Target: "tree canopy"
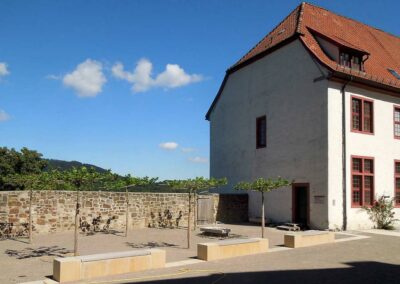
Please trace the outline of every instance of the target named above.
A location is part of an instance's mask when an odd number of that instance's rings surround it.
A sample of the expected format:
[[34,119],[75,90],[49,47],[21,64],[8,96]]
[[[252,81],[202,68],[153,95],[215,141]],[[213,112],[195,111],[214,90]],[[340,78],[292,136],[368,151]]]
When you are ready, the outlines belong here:
[[19,152],[14,149],[9,149],[6,147],[0,147],[0,176],[4,176],[12,174],[36,174],[42,172],[47,165],[47,162],[42,158],[42,154],[24,147]]
[[167,184],[171,187],[176,189],[183,190],[191,192],[204,191],[221,186],[227,184],[227,179],[225,178],[218,179],[214,178],[207,179],[203,177],[197,177],[193,179],[179,180],[172,180],[167,182]]
[[62,170],[54,169],[50,170],[47,168],[47,162],[39,152],[25,148],[18,151],[4,147],[0,147],[0,190],[86,190],[136,190],[138,187],[142,189],[158,189],[158,178],[142,177],[135,177],[130,174],[123,176],[113,173],[109,170],[103,170],[99,171],[98,168],[82,166],[70,168],[66,170]]
[[258,178],[252,182],[240,182],[236,184],[235,189],[238,190],[250,190],[262,192],[267,192],[283,187],[291,185],[291,182],[287,180],[280,177],[279,177],[275,179],[271,178],[266,179],[264,178]]

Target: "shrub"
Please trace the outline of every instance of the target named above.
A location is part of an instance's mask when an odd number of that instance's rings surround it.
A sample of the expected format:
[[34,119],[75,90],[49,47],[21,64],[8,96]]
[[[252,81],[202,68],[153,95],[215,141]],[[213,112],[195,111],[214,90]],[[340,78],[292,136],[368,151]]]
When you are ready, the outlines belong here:
[[367,212],[370,218],[376,225],[376,229],[382,229],[389,230],[394,229],[393,224],[399,220],[394,218],[395,212],[393,211],[394,207],[394,200],[389,198],[382,196],[373,202],[373,205],[370,207],[363,207]]

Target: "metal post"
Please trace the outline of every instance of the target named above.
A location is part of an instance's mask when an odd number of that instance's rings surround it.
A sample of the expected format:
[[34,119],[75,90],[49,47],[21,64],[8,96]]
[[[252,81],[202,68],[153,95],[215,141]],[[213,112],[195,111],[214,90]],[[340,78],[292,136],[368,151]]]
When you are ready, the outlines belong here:
[[33,191],[31,187],[29,197],[29,243],[31,244],[33,243],[32,226],[33,217],[32,216],[32,207]]
[[76,199],[76,205],[75,220],[75,224],[74,241],[74,256],[78,256],[78,245],[79,221],[79,212],[80,208],[79,201],[79,187],[77,188]]
[[197,219],[198,215],[197,217],[198,211],[197,205],[198,207],[197,194],[195,190],[194,195],[194,211],[193,209],[194,213],[194,218],[193,222],[194,226],[193,230],[195,231],[197,228]]
[[126,228],[125,237],[128,237],[129,223],[129,198],[128,187],[126,187]]
[[189,194],[188,215],[188,220],[187,237],[187,241],[188,249],[190,249],[191,245],[191,214],[191,191],[190,189]]
[[261,215],[262,219],[261,217],[262,227],[262,238],[264,238],[265,224],[265,214],[264,199],[264,192],[262,192],[262,217]]

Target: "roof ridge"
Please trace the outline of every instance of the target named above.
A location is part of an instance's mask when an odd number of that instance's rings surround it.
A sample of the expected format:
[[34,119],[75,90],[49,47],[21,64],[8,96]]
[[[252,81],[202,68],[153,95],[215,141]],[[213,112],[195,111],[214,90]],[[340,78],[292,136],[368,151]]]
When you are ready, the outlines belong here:
[[399,39],[400,37],[388,32],[378,28],[372,26],[368,24],[362,22],[358,20],[353,19],[349,17],[342,15],[332,11],[320,6],[307,2],[302,2],[302,4],[308,5],[326,11],[335,15],[357,23],[365,26],[372,29],[379,31],[396,38]]
[[[307,2],[302,2],[300,5],[299,11],[298,14],[297,22],[296,27],[296,33],[297,33],[301,34],[302,32],[301,33],[302,28],[301,30],[301,25],[303,18],[304,7],[306,3]],[[297,7],[296,8],[297,10]]]
[[[252,48],[235,63],[235,64],[228,68],[228,70],[229,70],[236,66],[240,64],[243,59],[261,44],[264,40],[266,38],[270,35],[284,22],[298,9],[299,9],[298,13],[300,13],[300,10],[302,6],[305,2],[303,2],[299,5],[295,7],[297,8],[294,9],[282,20],[265,36]],[[299,17],[298,18],[299,20]],[[296,31],[297,33],[297,30]]]

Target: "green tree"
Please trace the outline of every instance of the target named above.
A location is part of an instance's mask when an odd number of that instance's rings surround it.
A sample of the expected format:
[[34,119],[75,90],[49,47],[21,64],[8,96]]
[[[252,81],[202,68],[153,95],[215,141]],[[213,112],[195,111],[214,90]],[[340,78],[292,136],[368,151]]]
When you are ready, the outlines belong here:
[[274,179],[270,178],[266,179],[262,178],[257,179],[252,182],[240,182],[236,184],[235,189],[238,190],[246,190],[257,191],[261,193],[261,216],[262,238],[264,238],[265,224],[265,207],[264,196],[265,192],[270,192],[270,191],[278,189],[291,185],[289,181],[280,177]]
[[23,181],[15,178],[7,178],[8,176],[18,174],[22,174],[26,175],[33,174],[40,174],[47,165],[47,161],[43,159],[41,154],[36,151],[26,148],[22,148],[20,152],[19,152],[14,149],[9,149],[6,147],[0,147],[0,189],[4,190],[10,190],[21,189],[24,185],[17,182],[19,181]]
[[20,163],[19,173],[24,174],[30,174],[32,173],[37,174],[41,172],[45,169],[47,165],[47,161],[42,158],[43,156],[42,154],[34,150],[29,150],[29,149],[25,147],[21,149],[20,154],[20,159],[19,163]]
[[97,181],[101,178],[101,174],[92,169],[87,169],[85,166],[80,168],[73,168],[72,170],[63,172],[65,175],[66,180],[70,182],[75,188],[76,192],[76,204],[75,221],[74,244],[74,255],[76,256],[78,255],[79,245],[78,240],[79,226],[80,204],[80,191],[82,187],[88,187],[88,185],[91,185]]
[[55,175],[51,173],[39,173],[37,174],[26,174],[24,175],[20,174],[16,174],[8,175],[5,179],[8,184],[13,184],[18,185],[21,189],[25,190],[29,190],[29,222],[28,226],[29,232],[29,241],[32,245],[33,241],[32,222],[33,222],[32,217],[33,203],[32,205],[33,199],[33,190],[39,190],[54,189],[56,182]]
[[214,178],[208,179],[201,177],[197,177],[193,179],[179,180],[173,180],[167,182],[170,187],[186,191],[188,194],[188,219],[187,234],[187,238],[188,250],[191,246],[191,229],[192,195],[193,193],[196,197],[196,193],[200,191],[204,191],[221,186],[227,184],[227,178],[216,179]]
[[6,147],[0,147],[0,177],[4,177],[8,175],[17,173],[18,171],[19,164],[20,160],[20,153],[18,152],[14,149],[9,149]]

